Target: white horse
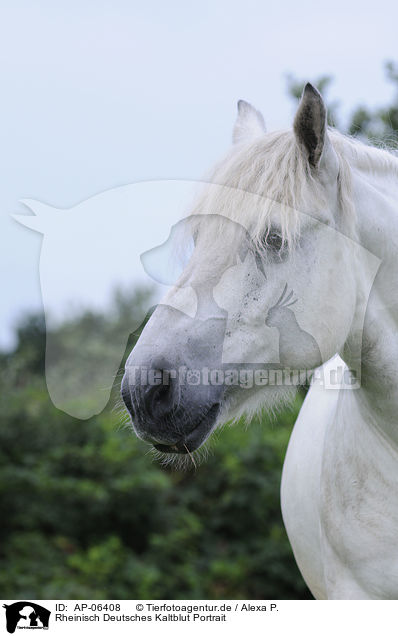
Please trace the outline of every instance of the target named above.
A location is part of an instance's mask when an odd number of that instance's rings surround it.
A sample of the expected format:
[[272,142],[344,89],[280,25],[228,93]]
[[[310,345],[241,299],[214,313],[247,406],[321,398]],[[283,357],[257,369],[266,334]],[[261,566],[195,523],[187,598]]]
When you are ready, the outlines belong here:
[[[279,341],[280,365],[312,371],[316,365],[325,363],[318,378],[327,377],[340,366],[356,368],[360,358],[361,386],[348,391],[343,382],[332,390],[319,378],[310,388],[291,437],[282,478],[282,510],[287,532],[299,567],[314,596],[319,599],[398,599],[398,393],[396,389],[398,366],[397,318],[398,302],[396,287],[398,235],[398,159],[385,151],[366,146],[327,128],[325,106],[319,93],[307,83],[291,131],[266,134],[262,116],[246,102],[239,102],[233,149],[216,168],[193,209],[195,249],[178,282],[151,317],[127,363],[121,391],[137,434],[167,456],[194,452],[220,423],[287,402],[295,388],[260,381],[275,361]],[[235,381],[244,365],[254,369],[262,361],[263,374],[248,390]],[[237,375],[225,375],[223,383],[203,375],[195,385],[198,369],[224,368],[234,362]],[[365,250],[376,256],[372,265],[362,257]]]

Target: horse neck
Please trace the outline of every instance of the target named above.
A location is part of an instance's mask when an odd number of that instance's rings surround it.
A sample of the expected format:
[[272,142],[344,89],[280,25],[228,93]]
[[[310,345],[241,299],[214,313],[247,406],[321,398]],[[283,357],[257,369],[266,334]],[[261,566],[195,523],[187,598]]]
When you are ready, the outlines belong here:
[[353,189],[358,215],[357,227],[359,244],[380,259],[380,264],[372,286],[366,309],[362,335],[361,378],[361,388],[352,392],[352,398],[356,402],[368,424],[376,422],[382,433],[398,447],[398,424],[396,416],[398,409],[398,311],[398,177],[390,174],[371,176],[354,172]]

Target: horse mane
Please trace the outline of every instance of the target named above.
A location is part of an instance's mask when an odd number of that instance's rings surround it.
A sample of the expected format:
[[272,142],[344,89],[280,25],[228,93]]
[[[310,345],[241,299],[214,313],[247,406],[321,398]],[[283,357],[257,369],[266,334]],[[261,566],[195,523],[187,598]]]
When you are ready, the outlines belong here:
[[330,129],[329,134],[334,148],[337,154],[343,154],[351,166],[370,174],[384,174],[389,172],[398,175],[398,162],[397,149],[387,144],[380,146],[370,145],[359,139],[351,136],[342,134],[334,129]]
[[[218,214],[244,225],[255,243],[260,247],[264,240],[264,235],[268,233],[276,219],[284,242],[290,247],[297,241],[300,229],[300,212],[316,211],[326,205],[324,189],[297,144],[293,130],[267,133],[250,143],[241,143],[234,146],[209,174],[191,213],[196,214]],[[351,170],[355,168],[370,173],[392,172],[398,176],[398,158],[386,150],[369,146],[354,138],[342,134],[330,128],[328,134],[338,159],[338,194],[343,220],[342,229],[354,238],[356,214],[351,185]]]

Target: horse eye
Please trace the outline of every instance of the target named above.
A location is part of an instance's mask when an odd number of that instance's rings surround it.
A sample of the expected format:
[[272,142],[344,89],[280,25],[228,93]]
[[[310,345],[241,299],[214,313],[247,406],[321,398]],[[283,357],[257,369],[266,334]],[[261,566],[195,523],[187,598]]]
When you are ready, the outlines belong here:
[[270,249],[274,252],[279,252],[283,246],[283,239],[280,233],[272,231],[265,235],[264,234],[263,243],[264,249]]

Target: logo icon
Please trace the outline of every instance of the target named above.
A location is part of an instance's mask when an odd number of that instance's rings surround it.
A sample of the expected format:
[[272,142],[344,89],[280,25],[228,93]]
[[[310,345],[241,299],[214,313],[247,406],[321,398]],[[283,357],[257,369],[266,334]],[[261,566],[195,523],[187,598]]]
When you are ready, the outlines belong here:
[[48,629],[49,619],[51,612],[47,609],[35,603],[28,601],[21,601],[9,605],[5,604],[3,606],[6,611],[6,627],[8,632],[12,634],[15,632],[16,628],[21,629]]

